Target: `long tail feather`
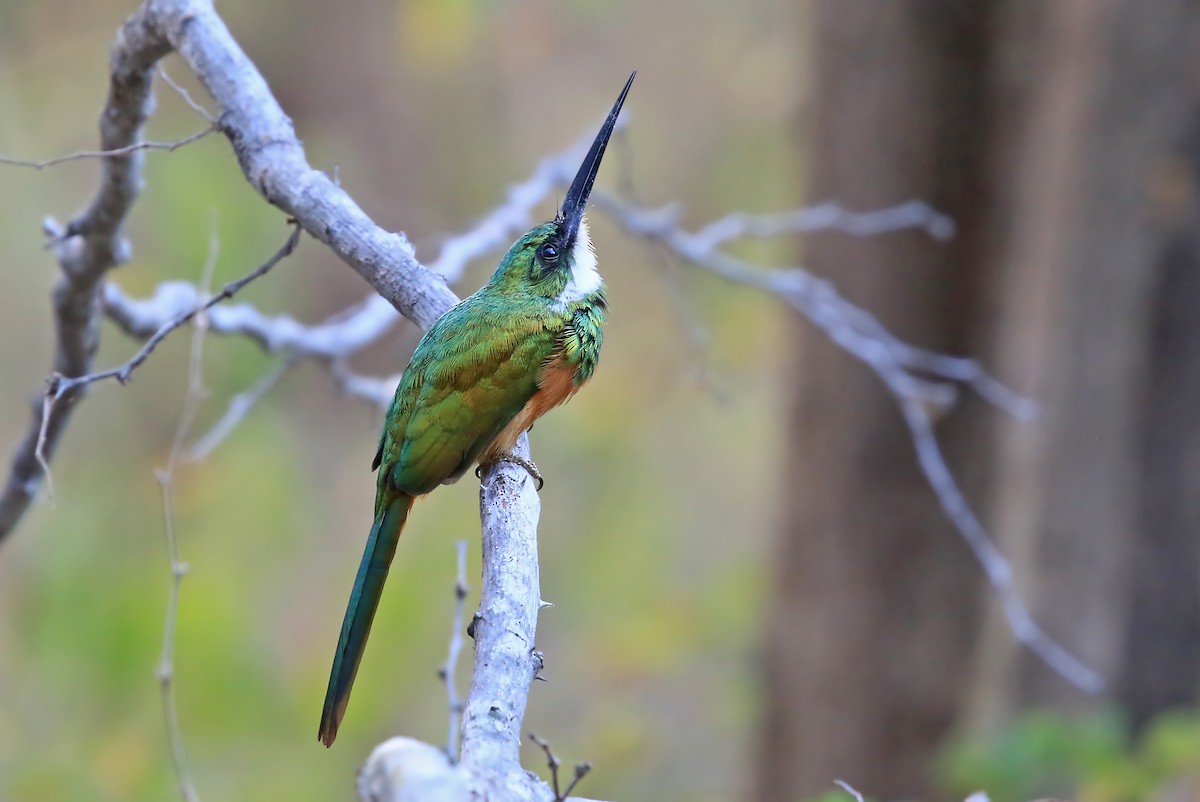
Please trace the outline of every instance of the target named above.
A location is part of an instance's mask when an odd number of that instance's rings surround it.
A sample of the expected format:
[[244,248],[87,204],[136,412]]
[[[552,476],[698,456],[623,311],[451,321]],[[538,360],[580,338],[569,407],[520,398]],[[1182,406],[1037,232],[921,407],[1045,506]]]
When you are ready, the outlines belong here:
[[399,539],[414,498],[407,495],[398,495],[374,521],[354,584],[343,623],[335,655],[323,708],[318,739],[327,747],[332,746],[345,710],[383,587]]

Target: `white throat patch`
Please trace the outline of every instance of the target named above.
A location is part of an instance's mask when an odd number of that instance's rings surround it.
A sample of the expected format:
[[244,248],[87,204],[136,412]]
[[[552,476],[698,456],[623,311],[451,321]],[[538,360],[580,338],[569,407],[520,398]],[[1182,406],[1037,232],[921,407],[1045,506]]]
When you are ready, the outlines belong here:
[[597,291],[602,287],[603,281],[597,269],[597,260],[592,245],[586,220],[581,220],[572,252],[572,265],[571,274],[566,285],[555,301],[555,306],[558,311],[564,311],[569,304],[576,302]]

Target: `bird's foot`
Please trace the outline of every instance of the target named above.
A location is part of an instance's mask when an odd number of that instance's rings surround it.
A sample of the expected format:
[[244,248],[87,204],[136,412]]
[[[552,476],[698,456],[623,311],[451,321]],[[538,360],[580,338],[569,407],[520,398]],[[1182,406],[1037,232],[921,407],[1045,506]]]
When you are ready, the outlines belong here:
[[[508,462],[524,468],[537,483],[536,488],[539,493],[544,485],[544,479],[540,473],[535,463],[525,458],[510,452],[497,455],[494,459],[488,462]],[[475,472],[476,478],[482,478],[483,463],[477,467]]]

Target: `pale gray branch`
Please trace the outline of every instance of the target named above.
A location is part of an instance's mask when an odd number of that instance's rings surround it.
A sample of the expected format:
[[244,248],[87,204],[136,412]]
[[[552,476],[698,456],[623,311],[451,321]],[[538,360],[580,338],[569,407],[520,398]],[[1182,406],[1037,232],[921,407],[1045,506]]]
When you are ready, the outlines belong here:
[[808,233],[826,230],[842,232],[858,236],[871,236],[909,229],[921,229],[937,240],[948,240],[954,235],[955,227],[952,219],[922,201],[914,200],[891,207],[863,212],[848,210],[836,203],[828,202],[777,213],[753,214],[734,212],[716,220],[696,232],[693,236],[706,247],[713,248],[735,239],[750,237],[773,237],[796,233]]
[[959,383],[1013,415],[1027,419],[1036,413],[1034,402],[1021,397],[985,372],[975,360],[938,354],[908,345],[893,335],[874,316],[843,298],[832,284],[800,268],[768,269],[749,264],[716,249],[721,237],[695,235],[678,226],[680,209],[648,210],[605,195],[594,194],[595,202],[631,233],[657,241],[685,261],[704,268],[724,279],[772,293],[805,316],[843,349],[873,370],[900,404],[907,421],[922,470],[947,517],[969,545],[1001,602],[1015,637],[1067,681],[1089,694],[1101,691],[1104,680],[1049,637],[1033,621],[1016,588],[1010,566],[974,514],[947,467],[932,427],[929,407],[944,408],[955,402]]

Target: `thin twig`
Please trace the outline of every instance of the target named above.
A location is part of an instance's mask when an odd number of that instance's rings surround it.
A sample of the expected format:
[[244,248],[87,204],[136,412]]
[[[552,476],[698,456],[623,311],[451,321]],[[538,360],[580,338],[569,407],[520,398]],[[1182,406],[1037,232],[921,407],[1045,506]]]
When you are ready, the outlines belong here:
[[133,373],[146,359],[162,340],[173,331],[222,301],[230,299],[248,284],[264,275],[283,259],[292,253],[300,239],[301,228],[293,223],[292,230],[284,245],[264,263],[242,278],[225,285],[222,291],[173,319],[161,327],[128,362],[113,368],[77,377],[55,376],[51,378],[47,392],[57,399],[78,387],[106,379],[115,378],[122,384],[127,383]]
[[554,795],[554,802],[565,802],[579,782],[591,771],[592,767],[589,762],[583,762],[575,765],[573,777],[566,787],[560,790],[559,770],[561,766],[561,762],[553,752],[548,742],[538,736],[532,732],[528,732],[529,739],[543,750],[546,757],[551,776],[551,785]]
[[547,759],[548,765],[551,775],[551,783],[555,798],[555,802],[561,802],[564,798],[560,790],[558,771],[561,765],[559,760],[552,750],[548,742],[539,737],[531,731],[529,735],[530,740],[542,749]]
[[569,798],[571,793],[579,783],[592,769],[590,762],[585,762],[574,765],[574,774],[571,781],[563,791],[562,796],[563,801]]
[[455,601],[447,659],[445,663],[439,670],[438,675],[445,684],[448,699],[449,719],[446,753],[451,762],[458,762],[458,740],[463,709],[463,702],[458,692],[455,676],[459,659],[464,642],[463,633],[464,625],[465,603],[469,590],[466,577],[467,551],[468,542],[459,540],[456,544],[457,562],[457,571],[454,592]]
[[68,162],[87,159],[121,157],[141,150],[159,150],[171,152],[200,139],[219,130],[219,125],[215,122],[209,126],[186,137],[172,142],[140,141],[126,146],[109,150],[82,150],[42,161],[32,161],[0,156],[0,164],[41,170],[48,167]]
[[[203,343],[207,322],[203,309],[197,315],[192,339],[187,388],[180,417],[172,443],[166,467],[155,471],[161,490],[168,557],[172,580],[164,626],[162,649],[157,676],[159,683],[167,738],[183,802],[198,802],[199,798],[192,781],[183,744],[178,709],[174,694],[174,645],[182,580],[188,571],[188,565],[181,560],[173,513],[174,474],[183,450],[183,445],[204,397],[202,366]],[[214,227],[209,250],[200,286],[210,286],[219,246]]]

